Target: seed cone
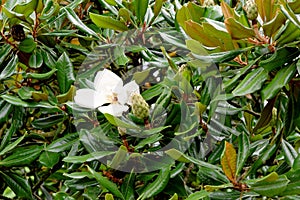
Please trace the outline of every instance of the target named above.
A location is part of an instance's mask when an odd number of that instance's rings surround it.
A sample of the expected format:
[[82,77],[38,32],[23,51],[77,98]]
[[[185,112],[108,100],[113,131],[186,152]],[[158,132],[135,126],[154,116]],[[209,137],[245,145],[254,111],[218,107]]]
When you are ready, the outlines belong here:
[[207,7],[212,6],[216,5],[215,4],[214,0],[204,0],[203,2],[203,6]]
[[143,119],[147,119],[149,116],[149,106],[148,104],[143,98],[140,94],[136,93],[135,93],[131,95],[132,111],[134,115],[138,118]]
[[254,0],[247,0],[244,8],[246,12],[247,16],[248,19],[253,20],[257,18],[258,14],[258,9],[256,3],[255,4]]

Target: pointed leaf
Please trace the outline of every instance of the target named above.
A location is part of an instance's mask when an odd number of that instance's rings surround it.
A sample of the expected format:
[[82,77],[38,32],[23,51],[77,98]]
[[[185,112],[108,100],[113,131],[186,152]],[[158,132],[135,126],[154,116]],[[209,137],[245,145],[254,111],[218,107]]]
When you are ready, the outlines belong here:
[[278,93],[285,85],[289,83],[289,82],[293,77],[296,71],[296,67],[294,63],[290,65],[290,66],[282,68],[276,75],[272,80],[261,92],[262,99],[263,101],[275,97]]
[[95,37],[95,38],[99,38],[99,36],[91,29],[85,25],[72,9],[67,7],[65,7],[63,8],[66,13],[69,20],[79,29],[83,32],[84,32]]
[[1,177],[19,198],[24,198],[29,200],[33,199],[32,194],[31,188],[27,180],[14,173],[0,171],[0,175]]
[[239,40],[240,39],[244,39],[251,38],[255,37],[255,33],[253,29],[245,26],[233,18],[227,18],[226,20],[225,18],[225,23],[226,27],[232,38],[233,39]]
[[0,80],[9,78],[12,75],[16,72],[16,69],[18,61],[18,57],[16,54],[15,56],[11,58],[11,59],[4,69],[2,71],[0,75]]
[[69,90],[71,85],[75,80],[73,68],[73,65],[68,55],[67,55],[65,51],[59,58],[56,64],[57,72],[57,78],[60,90],[61,93],[65,93]]
[[225,174],[230,181],[234,183],[236,182],[236,178],[235,173],[236,175],[237,156],[236,152],[232,144],[227,142],[225,142],[225,149],[223,155],[221,159],[221,162],[222,168]]
[[113,194],[118,197],[124,200],[124,196],[123,195],[118,188],[117,185],[101,175],[102,174],[98,173],[88,166],[88,170],[98,182],[100,185],[108,190]]
[[120,21],[117,20],[112,18],[112,17],[100,15],[94,13],[90,13],[89,15],[91,19],[98,27],[102,28],[111,29],[119,31],[127,31],[128,29],[126,25]]
[[248,136],[244,133],[243,133],[238,136],[238,148],[237,163],[237,167],[235,175],[237,176],[241,171],[245,164],[249,155],[250,149],[250,142]]
[[286,141],[282,139],[282,142],[281,143],[284,156],[286,161],[289,165],[289,166],[293,167],[294,161],[297,158],[298,154],[297,152],[291,144]]
[[236,96],[242,96],[253,93],[254,92],[260,89],[268,77],[268,72],[266,71],[262,68],[258,68],[256,69],[255,69],[246,76],[241,82],[232,92],[233,95]]
[[150,0],[135,0],[134,3],[135,7],[135,11],[137,18],[142,25],[144,22],[146,12],[148,7],[149,1]]

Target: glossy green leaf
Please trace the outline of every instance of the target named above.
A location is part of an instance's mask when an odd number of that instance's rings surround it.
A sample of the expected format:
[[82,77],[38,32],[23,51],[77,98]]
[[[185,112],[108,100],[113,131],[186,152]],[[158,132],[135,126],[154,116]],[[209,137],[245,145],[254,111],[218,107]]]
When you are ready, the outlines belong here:
[[27,38],[25,39],[21,42],[20,42],[19,46],[19,50],[26,53],[30,53],[34,51],[36,49],[36,45],[37,45],[35,41],[31,38]]
[[200,166],[217,170],[221,171],[221,168],[215,165],[209,164],[211,163],[204,162],[200,160],[198,160],[192,157],[186,155],[176,149],[170,149],[164,152],[166,153],[166,154],[175,160],[179,161],[180,162],[189,163],[193,163]]
[[295,64],[291,64],[290,66],[282,68],[280,71],[278,71],[276,75],[272,80],[261,92],[262,99],[263,101],[275,97],[281,89],[282,88],[287,84],[289,83],[289,82],[293,77],[296,71],[296,67]]
[[44,153],[43,151],[39,158],[39,162],[44,166],[48,168],[52,168],[59,162],[60,158],[61,155],[55,152],[44,151]]
[[166,187],[170,177],[170,171],[169,167],[164,167],[166,168],[161,169],[158,175],[154,181],[148,185],[143,189],[143,193],[139,196],[138,200],[141,200],[148,199],[160,193]]
[[6,121],[10,118],[10,113],[11,113],[13,109],[13,105],[6,102],[5,102],[1,105],[0,114],[0,123],[2,123]]
[[282,139],[281,143],[283,151],[284,156],[287,163],[292,167],[294,163],[294,160],[297,158],[298,154],[294,147],[289,143],[286,141]]
[[98,27],[102,28],[111,29],[119,31],[124,31],[128,30],[127,26],[123,23],[122,22],[112,18],[112,17],[101,15],[100,15],[93,13],[89,13],[89,15],[91,19]]
[[286,1],[282,0],[281,1],[280,8],[281,10],[288,19],[300,29],[300,22],[296,15],[295,14],[291,9]]
[[46,80],[50,78],[50,77],[58,70],[54,68],[54,69],[51,70],[51,71],[44,73],[27,73],[23,76],[26,78],[31,78],[39,80]]
[[255,127],[254,128],[252,133],[254,133],[254,134],[260,129],[264,128],[269,125],[269,124],[272,119],[272,112],[274,105],[275,101],[273,100],[269,100],[267,104],[263,109],[261,113],[261,115]]
[[38,50],[34,51],[33,51],[29,59],[29,66],[32,68],[40,68],[42,66],[43,62],[43,58],[41,52]]
[[104,113],[104,115],[109,122],[114,125],[119,127],[133,129],[139,129],[141,128],[136,125],[132,123],[127,122],[129,123],[123,121],[123,120],[118,119],[120,118],[115,117],[112,115],[106,113],[105,115]]
[[18,197],[18,198],[22,198],[30,200],[33,199],[31,188],[29,184],[28,180],[25,179],[14,173],[8,172],[0,171],[0,175],[1,177],[4,181],[13,191]]
[[106,151],[101,151],[97,152],[93,152],[89,154],[77,156],[68,156],[63,159],[64,162],[75,163],[79,163],[90,162],[90,161],[102,159],[102,158],[113,154],[116,152]]
[[30,165],[40,154],[43,148],[42,146],[34,145],[30,145],[32,146],[21,147],[14,150],[11,155],[0,161],[0,166],[10,167],[19,166]]
[[95,171],[91,168],[88,165],[88,170],[98,182],[100,185],[108,190],[117,197],[118,197],[124,200],[125,199],[123,195],[118,188],[117,185],[101,175],[101,174]]
[[32,122],[32,126],[39,129],[43,129],[52,127],[58,124],[63,122],[65,118],[64,114],[54,114],[56,115],[47,116],[49,117],[39,118],[37,119]]
[[59,86],[61,93],[67,93],[70,88],[72,83],[75,81],[73,65],[68,55],[67,55],[65,51],[59,58],[56,64],[57,72],[57,77]]
[[142,148],[147,145],[153,144],[163,138],[163,135],[161,134],[154,134],[156,135],[152,135],[140,141],[135,147],[135,149],[139,149]]
[[5,44],[1,46],[0,51],[1,52],[0,59],[0,63],[2,63],[11,52],[12,50],[11,46],[9,44]]
[[110,167],[114,169],[115,169],[119,168],[122,164],[122,161],[123,163],[125,159],[126,161],[126,157],[128,153],[128,152],[127,148],[125,146],[121,145],[118,150],[109,164]]
[[121,191],[124,196],[126,200],[135,200],[135,183],[136,177],[135,173],[131,173],[126,176],[124,181],[122,185],[121,186]]
[[137,18],[142,25],[144,22],[145,17],[149,2],[149,0],[134,0],[135,9],[135,13]]
[[1,72],[0,76],[0,80],[6,79],[8,78],[15,73],[16,73],[16,71],[18,60],[18,56],[16,55],[11,58],[11,59],[5,67]]
[[286,189],[289,182],[289,181],[286,176],[279,176],[275,173],[277,172],[274,172],[272,173],[258,181],[252,185],[251,186],[251,190],[252,190],[264,196],[271,197],[273,197],[279,195]]
[[299,55],[299,50],[298,50],[294,48],[281,48],[274,52],[274,53],[270,58],[263,60],[262,59],[259,63],[259,66],[264,68],[266,71],[270,72],[275,69],[284,66],[285,63],[289,63],[291,61]]
[[15,141],[8,145],[0,152],[0,156],[1,156],[12,150],[17,147],[18,144],[24,139],[26,135],[23,135],[23,136],[19,138]]
[[209,192],[208,192],[205,190],[200,190],[202,191],[197,191],[189,195],[186,199],[187,200],[200,200],[208,197],[209,196]]
[[235,172],[236,177],[241,171],[245,165],[246,162],[248,157],[249,157],[250,149],[250,142],[248,137],[245,133],[241,133],[238,137],[238,146],[237,161],[236,174]]
[[84,32],[99,39],[99,36],[91,29],[85,25],[86,24],[82,22],[82,21],[71,8],[64,7],[63,9],[66,13],[69,20],[79,29],[83,32]]
[[52,152],[61,152],[71,148],[72,145],[78,141],[78,133],[73,133],[69,134],[52,142],[49,146],[47,146],[46,150]]
[[256,69],[255,69],[246,76],[232,92],[233,95],[236,96],[242,96],[253,93],[254,92],[260,89],[268,77],[268,73],[262,68],[258,68]]

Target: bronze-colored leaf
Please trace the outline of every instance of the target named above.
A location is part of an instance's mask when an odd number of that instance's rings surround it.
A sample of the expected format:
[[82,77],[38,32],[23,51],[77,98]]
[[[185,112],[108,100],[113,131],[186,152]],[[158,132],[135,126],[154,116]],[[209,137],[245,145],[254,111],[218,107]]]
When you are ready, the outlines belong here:
[[221,165],[224,172],[226,176],[232,183],[236,183],[236,179],[235,175],[236,171],[236,167],[237,155],[235,150],[232,144],[228,142],[225,142],[225,149],[223,155],[221,159]]

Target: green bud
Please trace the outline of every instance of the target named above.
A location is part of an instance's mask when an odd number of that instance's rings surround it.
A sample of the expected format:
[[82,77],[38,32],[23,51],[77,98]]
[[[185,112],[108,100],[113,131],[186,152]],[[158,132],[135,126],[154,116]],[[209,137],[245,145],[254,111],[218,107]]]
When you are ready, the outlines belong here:
[[202,115],[206,110],[207,106],[203,104],[200,102],[196,102],[195,105],[195,114],[202,116]]
[[203,2],[203,6],[207,7],[212,6],[216,5],[215,4],[214,0],[204,0]]
[[244,8],[246,13],[247,13],[247,18],[251,20],[253,20],[257,18],[258,14],[258,9],[256,3],[255,4],[254,0],[247,0]]
[[149,106],[148,104],[143,98],[140,94],[136,93],[135,93],[131,95],[132,110],[133,114],[138,118],[143,119],[147,119],[149,116]]

